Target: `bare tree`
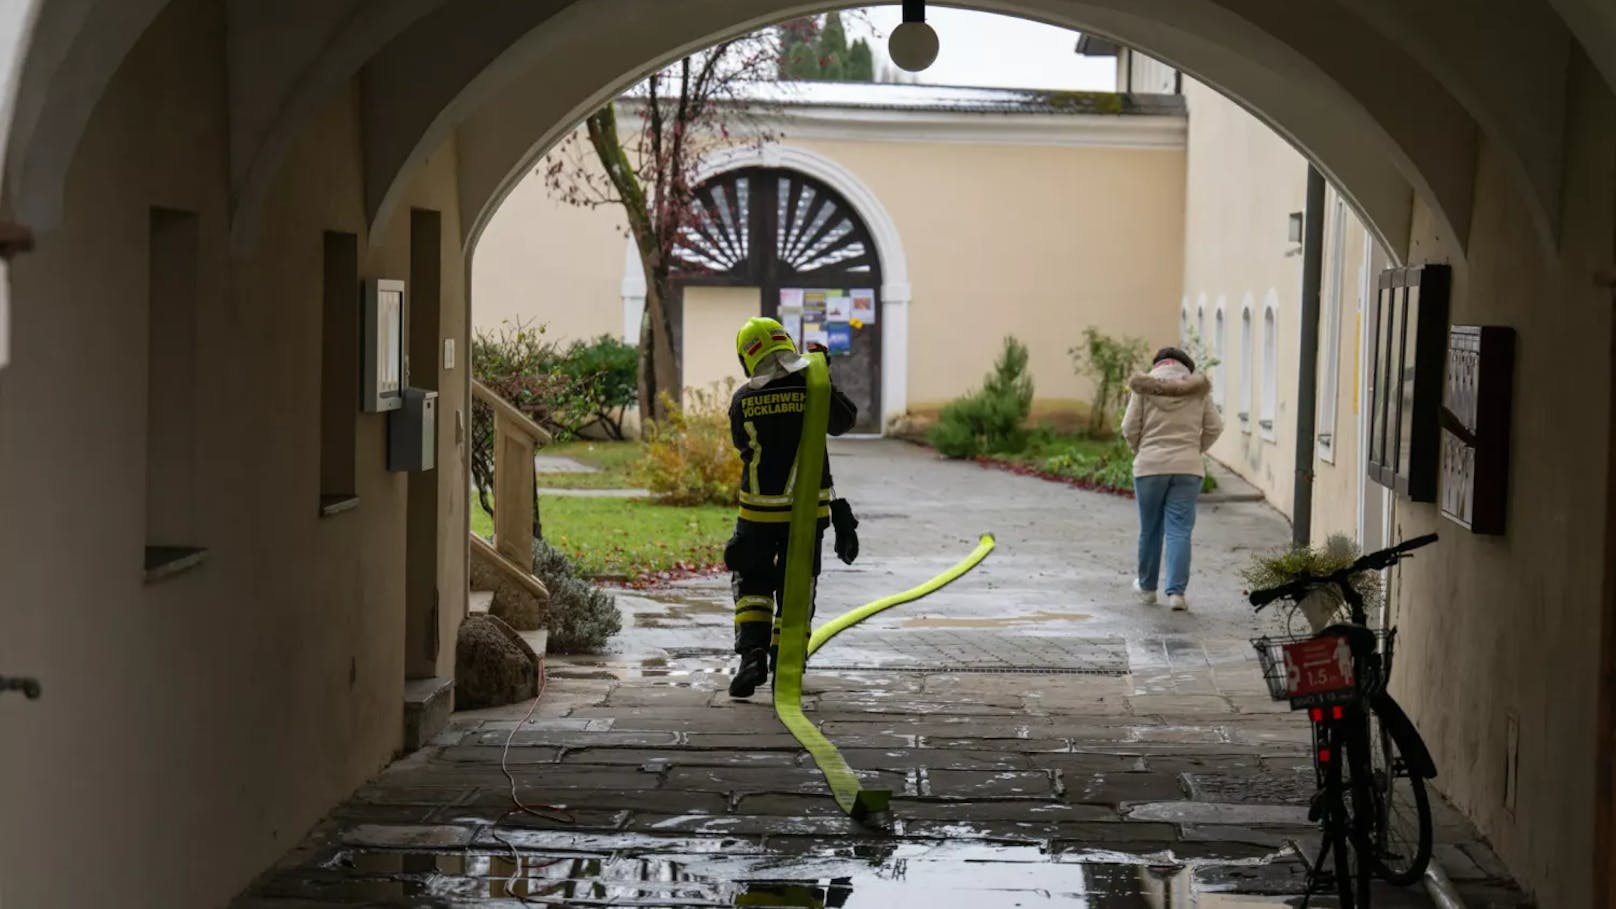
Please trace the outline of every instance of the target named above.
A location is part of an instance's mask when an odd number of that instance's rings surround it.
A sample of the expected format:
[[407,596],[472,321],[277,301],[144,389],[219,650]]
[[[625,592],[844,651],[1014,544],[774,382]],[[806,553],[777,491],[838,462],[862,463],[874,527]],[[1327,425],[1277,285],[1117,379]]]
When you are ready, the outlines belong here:
[[779,33],[769,29],[714,46],[652,75],[616,101],[589,115],[583,126],[549,154],[541,167],[552,195],[569,204],[586,207],[620,206],[644,273],[646,293],[640,336],[638,397],[641,419],[661,419],[665,399],[678,400],[679,368],[668,307],[678,272],[689,267],[678,258],[681,241],[706,219],[717,218],[697,200],[699,172],[704,157],[721,146],[772,141],[763,119],[779,92],[766,87],[778,77]]

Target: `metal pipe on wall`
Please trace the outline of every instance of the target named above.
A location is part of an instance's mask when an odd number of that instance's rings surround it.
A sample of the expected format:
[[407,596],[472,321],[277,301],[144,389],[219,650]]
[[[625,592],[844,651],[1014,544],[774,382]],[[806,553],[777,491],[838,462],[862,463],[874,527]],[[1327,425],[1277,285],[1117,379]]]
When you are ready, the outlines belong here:
[[1308,165],[1304,222],[1299,359],[1299,378],[1297,407],[1295,477],[1293,500],[1293,543],[1298,546],[1309,546],[1312,515],[1312,489],[1314,470],[1317,392],[1318,342],[1321,294],[1325,181],[1322,174],[1315,166]]

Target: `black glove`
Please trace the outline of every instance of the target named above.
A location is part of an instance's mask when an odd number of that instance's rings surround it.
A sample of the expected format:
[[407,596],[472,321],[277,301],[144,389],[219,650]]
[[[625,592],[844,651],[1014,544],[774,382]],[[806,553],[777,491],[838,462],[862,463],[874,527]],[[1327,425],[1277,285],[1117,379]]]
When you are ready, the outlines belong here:
[[852,565],[859,553],[859,545],[856,529],[859,523],[846,499],[837,499],[830,502],[831,522],[835,532],[834,550],[838,558],[846,564]]

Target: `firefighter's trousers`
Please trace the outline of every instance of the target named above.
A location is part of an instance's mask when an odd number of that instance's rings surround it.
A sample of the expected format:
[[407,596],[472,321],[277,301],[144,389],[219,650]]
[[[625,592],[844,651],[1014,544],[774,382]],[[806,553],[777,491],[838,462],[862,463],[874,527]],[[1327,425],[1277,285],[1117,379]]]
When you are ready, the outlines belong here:
[[[759,648],[770,648],[771,658],[778,646],[789,533],[789,523],[758,523],[738,518],[735,532],[725,549],[725,560],[732,573],[732,591],[734,599],[735,651],[743,654]],[[816,531],[812,570],[814,581],[810,594],[810,619],[820,571],[824,528],[823,521]]]

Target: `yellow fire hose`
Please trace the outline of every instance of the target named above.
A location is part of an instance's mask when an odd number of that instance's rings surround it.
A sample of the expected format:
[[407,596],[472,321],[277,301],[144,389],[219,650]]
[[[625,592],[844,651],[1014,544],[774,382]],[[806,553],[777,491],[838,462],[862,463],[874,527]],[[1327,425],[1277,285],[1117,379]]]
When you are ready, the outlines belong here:
[[980,564],[995,547],[996,542],[993,534],[983,534],[976,549],[964,559],[943,573],[924,583],[909,590],[880,599],[849,611],[814,630],[811,636],[807,651],[810,658],[822,647],[841,632],[887,609],[922,598],[948,585]]
[[800,479],[794,488],[782,602],[781,631],[774,683],[774,704],[777,717],[805,748],[825,776],[840,809],[856,820],[874,827],[889,826],[890,790],[864,788],[839,751],[801,711],[801,686],[807,655],[842,631],[887,608],[922,597],[948,584],[978,564],[994,546],[992,535],[985,535],[973,555],[935,579],[904,593],[879,600],[841,616],[810,637],[810,617],[813,579],[812,562],[818,537],[819,483],[824,467],[829,408],[829,372],[823,353],[810,353],[806,373],[807,396],[802,432],[796,457],[796,476]]

